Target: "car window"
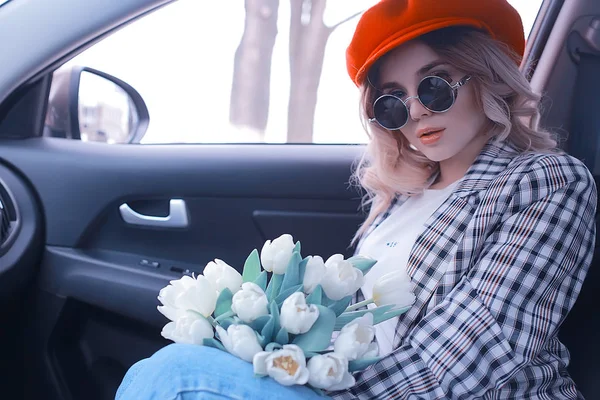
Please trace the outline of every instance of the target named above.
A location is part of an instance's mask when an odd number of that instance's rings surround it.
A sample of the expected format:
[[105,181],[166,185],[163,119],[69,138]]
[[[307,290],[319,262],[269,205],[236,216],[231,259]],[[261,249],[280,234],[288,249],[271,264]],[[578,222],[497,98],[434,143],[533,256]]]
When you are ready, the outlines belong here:
[[[314,2],[302,0],[247,0],[213,1],[179,0],[128,25],[76,56],[56,71],[51,91],[45,135],[113,143],[349,143],[364,143],[368,140],[358,115],[358,91],[345,73],[345,49],[351,38],[360,14],[378,0],[334,0]],[[543,0],[509,0],[521,15],[528,35]],[[73,76],[107,73],[113,81],[103,83],[88,77],[73,88]],[[121,84],[127,84],[131,91],[123,90]]]

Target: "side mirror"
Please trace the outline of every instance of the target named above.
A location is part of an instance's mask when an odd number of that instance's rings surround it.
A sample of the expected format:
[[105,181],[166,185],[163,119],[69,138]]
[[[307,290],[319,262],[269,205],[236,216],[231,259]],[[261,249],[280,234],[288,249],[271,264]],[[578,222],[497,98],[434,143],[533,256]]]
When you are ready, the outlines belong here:
[[139,93],[127,83],[106,73],[87,67],[74,66],[54,72],[50,93],[45,125],[45,135],[50,136],[113,144],[130,143],[139,143],[146,132],[149,122],[149,115],[147,107]]

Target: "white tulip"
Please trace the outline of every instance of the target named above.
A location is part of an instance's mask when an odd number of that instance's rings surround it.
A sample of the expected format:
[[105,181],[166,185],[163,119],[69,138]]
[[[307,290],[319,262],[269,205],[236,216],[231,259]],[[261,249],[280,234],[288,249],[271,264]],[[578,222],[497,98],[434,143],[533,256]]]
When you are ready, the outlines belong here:
[[263,268],[267,271],[276,274],[285,274],[295,246],[292,235],[285,234],[273,240],[267,240],[262,248],[260,257]]
[[355,385],[355,379],[348,371],[348,361],[344,356],[334,353],[325,353],[327,354],[313,356],[308,362],[307,367],[310,373],[308,383],[315,388],[330,390],[343,390],[351,387]]
[[251,282],[244,282],[240,290],[233,295],[231,310],[244,322],[249,323],[261,316],[268,314],[268,300],[264,291],[257,285]]
[[280,315],[280,323],[282,327],[286,329],[288,333],[295,334],[303,334],[309,331],[319,316],[319,309],[314,305],[307,305],[304,293],[300,292],[295,292],[285,299],[282,305]]
[[284,386],[297,385],[302,385],[306,384],[309,378],[309,372],[306,366],[306,360],[303,352],[301,348],[295,345],[284,345],[283,349],[270,352],[260,352],[255,355],[253,359],[253,366],[255,374],[263,376],[268,375]]
[[398,270],[381,276],[374,284],[373,289],[373,298],[374,302],[377,306],[390,305],[395,305],[396,308],[400,308],[408,306],[414,303],[415,299],[415,296],[412,291],[411,282],[410,278],[406,272],[401,270]]
[[325,274],[326,270],[325,264],[321,256],[310,256],[306,266],[305,272],[303,280],[303,289],[305,293],[309,294],[313,292],[318,284],[320,284],[322,279]]
[[210,323],[203,317],[193,312],[188,311],[181,314],[181,316],[174,322],[170,322],[165,325],[161,333],[162,336],[177,343],[203,345],[203,340],[206,338],[214,338],[214,332]]
[[220,326],[215,327],[221,342],[228,352],[245,361],[252,362],[254,355],[262,351],[263,350],[259,343],[256,332],[250,327],[246,325],[232,325],[227,328],[227,331]]
[[207,264],[204,269],[203,274],[210,282],[212,282],[219,294],[223,289],[228,288],[233,294],[240,290],[243,280],[242,275],[232,267],[220,259],[216,259]]
[[326,271],[321,283],[323,289],[327,297],[332,300],[336,301],[353,294],[363,285],[364,279],[362,271],[354,267],[352,263],[344,259],[343,255],[339,254],[334,254],[325,263]]
[[373,315],[368,313],[363,316],[355,319],[344,326],[335,340],[334,345],[334,352],[344,356],[350,361],[365,358],[377,357],[378,351],[378,345],[373,341],[375,334],[375,329],[373,325]]
[[169,285],[163,288],[159,293],[158,299],[164,306],[158,306],[159,311],[168,318],[173,321],[177,320],[182,312],[189,310],[195,311],[206,317],[210,316],[214,312],[217,298],[217,293],[215,288],[211,282],[201,274],[194,278],[186,275],[180,279],[171,281]]

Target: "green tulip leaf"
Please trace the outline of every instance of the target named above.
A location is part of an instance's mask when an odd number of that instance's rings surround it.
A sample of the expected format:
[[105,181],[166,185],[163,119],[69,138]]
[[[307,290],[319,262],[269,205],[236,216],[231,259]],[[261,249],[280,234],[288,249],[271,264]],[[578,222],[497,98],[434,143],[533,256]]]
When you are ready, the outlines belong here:
[[311,294],[306,297],[306,300],[307,304],[322,305],[323,290],[320,284],[315,287],[315,288]]
[[331,338],[336,321],[336,317],[334,312],[326,307],[319,305],[315,305],[319,310],[319,316],[314,324],[307,333],[296,336],[292,342],[302,348],[303,352],[316,352],[324,350],[331,345]]
[[273,320],[273,330],[274,328],[273,335],[274,335],[279,332],[280,326],[280,318],[279,308],[276,302],[274,300],[270,305],[269,310]]
[[284,347],[282,345],[276,342],[270,342],[264,346],[266,351],[270,352],[281,349]]
[[229,326],[233,324],[237,324],[237,321],[233,318],[226,318],[220,321],[219,321],[218,325],[220,325],[223,329],[227,330]]
[[221,314],[216,318],[213,319],[213,321],[219,323],[223,320],[234,317],[236,315],[233,311],[229,311]]
[[271,342],[275,331],[275,323],[273,316],[269,316],[269,319],[262,329],[260,333],[263,337],[263,343],[261,343],[261,346],[263,346],[267,343]]
[[250,254],[246,260],[244,266],[242,276],[244,282],[255,282],[261,272],[260,258],[257,249],[254,249]]
[[299,240],[295,245],[294,250],[292,251],[299,253],[297,254],[301,254],[301,244]]
[[299,278],[299,265],[302,260],[300,254],[294,251],[291,257],[286,271],[283,275],[284,276],[280,291],[282,292],[292,287],[302,284]]
[[377,263],[377,260],[376,260],[362,256],[353,256],[346,260],[353,264],[354,267],[362,271],[364,275],[369,272],[372,267]]
[[268,275],[267,271],[262,271],[255,280],[254,283],[258,285],[263,291],[265,291],[267,286],[267,279]]
[[377,317],[384,314],[393,308],[393,305],[388,305],[366,310],[360,310],[342,313],[341,315],[337,317],[335,324],[335,329],[336,331],[340,330],[348,323],[352,321],[357,318],[361,317],[367,313],[372,313],[375,321]]
[[286,329],[282,327],[276,336],[275,341],[278,343],[282,345],[287,345],[289,342],[289,335]]
[[306,257],[300,262],[299,267],[299,279],[300,283],[303,283],[305,273],[307,264],[309,260],[309,257]]
[[323,291],[322,295],[322,299],[321,301],[323,306],[328,307],[336,302],[338,300],[333,300],[329,298],[326,294],[324,290]]
[[401,308],[397,309],[393,309],[382,314],[380,314],[374,315],[374,325],[378,324],[387,320],[391,318],[393,318],[405,313],[411,309],[411,306]]
[[319,396],[321,397],[328,398],[324,391],[318,388],[312,387],[314,386],[306,385]]
[[227,351],[223,345],[217,340],[213,338],[204,338],[203,341],[203,345],[208,347],[212,347],[223,351]]
[[214,314],[215,317],[218,317],[223,314],[227,313],[231,311],[233,293],[227,288],[224,288],[219,295],[217,299]]
[[284,301],[292,294],[294,293],[302,290],[302,285],[297,285],[286,290],[282,290],[278,296],[276,297],[274,301],[276,302],[278,306],[281,306]]
[[328,308],[335,312],[336,317],[341,315],[346,309],[352,301],[353,297],[352,295],[351,295],[344,298],[329,305]]
[[360,371],[365,369],[371,365],[379,361],[385,357],[375,357],[373,358],[367,358],[356,360],[349,361],[348,366],[348,368],[349,372],[353,372]]
[[269,315],[264,315],[259,317],[252,322],[248,324],[252,329],[258,332],[262,331],[262,330],[266,324],[271,318],[271,316]]
[[271,301],[278,296],[284,277],[284,275],[274,274],[272,274],[271,278],[266,290],[266,294],[269,301],[270,302]]

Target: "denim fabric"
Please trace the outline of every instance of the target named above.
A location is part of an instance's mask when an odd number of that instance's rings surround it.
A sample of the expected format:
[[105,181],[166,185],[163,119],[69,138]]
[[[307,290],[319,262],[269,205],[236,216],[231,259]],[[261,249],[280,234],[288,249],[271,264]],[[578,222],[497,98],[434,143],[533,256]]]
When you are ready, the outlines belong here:
[[282,386],[269,377],[255,378],[251,364],[220,350],[203,346],[176,344],[171,344],[158,351],[149,358],[139,361],[128,370],[117,392],[115,400],[148,400],[152,399],[169,400],[184,400],[211,399],[261,400],[265,399],[280,400],[326,400],[306,386]]

